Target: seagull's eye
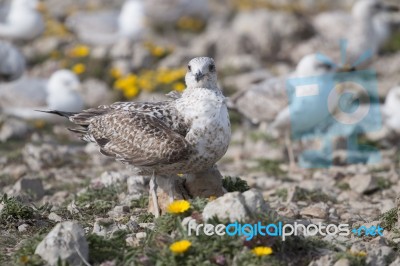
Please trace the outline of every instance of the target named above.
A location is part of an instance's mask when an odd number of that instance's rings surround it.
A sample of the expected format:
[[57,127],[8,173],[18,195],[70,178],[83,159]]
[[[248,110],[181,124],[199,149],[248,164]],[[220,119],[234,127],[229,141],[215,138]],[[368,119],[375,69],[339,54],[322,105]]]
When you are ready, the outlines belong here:
[[189,72],[191,72],[191,65],[187,65],[189,66],[187,67]]
[[215,66],[216,65],[213,64],[209,65],[209,70],[210,72],[214,72],[215,70]]

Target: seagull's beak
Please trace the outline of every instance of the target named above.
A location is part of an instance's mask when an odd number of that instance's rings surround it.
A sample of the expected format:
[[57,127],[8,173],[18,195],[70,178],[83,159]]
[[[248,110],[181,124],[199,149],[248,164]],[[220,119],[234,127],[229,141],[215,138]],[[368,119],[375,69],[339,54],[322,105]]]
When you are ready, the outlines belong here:
[[199,82],[204,76],[204,74],[200,71],[196,73],[195,76],[196,81]]
[[345,64],[347,65],[342,66],[337,69],[337,72],[341,73],[346,72],[353,72],[357,70],[354,66],[352,66]]

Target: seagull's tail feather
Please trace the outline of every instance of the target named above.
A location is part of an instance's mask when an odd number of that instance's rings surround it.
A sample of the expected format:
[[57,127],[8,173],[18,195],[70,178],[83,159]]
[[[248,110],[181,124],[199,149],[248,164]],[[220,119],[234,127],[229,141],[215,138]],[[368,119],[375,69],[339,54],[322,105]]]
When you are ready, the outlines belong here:
[[46,113],[58,115],[69,119],[72,116],[76,115],[78,113],[74,112],[69,112],[54,110],[34,110],[36,111]]

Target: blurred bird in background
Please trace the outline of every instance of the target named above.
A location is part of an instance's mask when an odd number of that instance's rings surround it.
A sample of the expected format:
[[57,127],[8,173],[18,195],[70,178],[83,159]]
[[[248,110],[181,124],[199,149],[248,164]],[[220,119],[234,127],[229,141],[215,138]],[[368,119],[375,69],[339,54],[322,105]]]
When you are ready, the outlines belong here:
[[0,85],[0,103],[1,111],[6,114],[11,116],[29,120],[36,119],[50,120],[54,117],[42,113],[34,112],[34,110],[43,108],[52,109],[57,109],[73,112],[81,111],[84,106],[84,102],[80,93],[81,85],[78,77],[72,72],[68,70],[63,69],[57,71],[47,80],[40,79],[26,76],[17,81],[11,83]]
[[0,38],[15,41],[29,41],[33,40],[41,35],[44,31],[44,27],[45,27],[43,18],[41,14],[38,10],[41,6],[41,3],[37,0],[12,0],[10,8],[3,7],[1,11],[4,19],[0,21]]

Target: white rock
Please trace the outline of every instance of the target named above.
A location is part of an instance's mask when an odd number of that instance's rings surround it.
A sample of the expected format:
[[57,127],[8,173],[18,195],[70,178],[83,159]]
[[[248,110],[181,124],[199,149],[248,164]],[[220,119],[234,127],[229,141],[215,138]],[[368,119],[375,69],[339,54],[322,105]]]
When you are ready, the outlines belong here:
[[147,178],[143,176],[136,175],[134,176],[129,176],[127,179],[127,183],[128,193],[131,195],[142,195],[145,193],[147,193],[146,185],[148,182],[148,178]]
[[243,193],[237,192],[228,193],[223,196],[218,198],[215,200],[208,203],[204,209],[203,214],[203,218],[207,220],[215,216],[221,219],[228,219],[233,222],[233,221],[237,221],[244,220],[253,214],[266,211],[268,208],[264,201],[261,193],[256,190],[252,189]]
[[367,193],[371,192],[377,189],[377,183],[375,179],[372,175],[357,175],[353,177],[352,177],[349,182],[350,188],[360,194]]
[[56,225],[46,237],[40,242],[34,253],[38,255],[50,265],[57,265],[59,258],[63,261],[67,261],[71,265],[76,265],[87,264],[89,251],[87,242],[85,238],[85,233],[82,227],[77,222],[67,221]]
[[243,220],[247,218],[249,214],[246,207],[246,203],[244,198],[240,192],[231,192],[233,193],[228,193],[221,197],[213,201],[209,202],[206,206],[203,211],[203,217],[205,221],[215,216],[222,220],[229,219],[231,222]]
[[312,205],[305,208],[300,211],[300,215],[305,216],[309,216],[317,218],[324,219],[327,217],[329,208],[327,204],[323,203],[318,203],[313,205]]
[[351,265],[349,260],[345,258],[342,258],[337,261],[336,262],[334,265],[335,266],[349,266]]
[[23,232],[28,231],[26,230],[30,227],[29,226],[28,224],[23,224],[19,226],[18,225],[18,230],[19,232]]
[[61,217],[55,213],[53,212],[52,212],[48,215],[48,219],[56,222],[60,222],[62,221],[62,217]]
[[141,239],[145,239],[147,236],[146,232],[140,232],[136,233],[136,238],[140,240]]

